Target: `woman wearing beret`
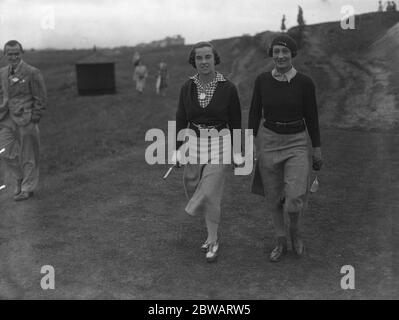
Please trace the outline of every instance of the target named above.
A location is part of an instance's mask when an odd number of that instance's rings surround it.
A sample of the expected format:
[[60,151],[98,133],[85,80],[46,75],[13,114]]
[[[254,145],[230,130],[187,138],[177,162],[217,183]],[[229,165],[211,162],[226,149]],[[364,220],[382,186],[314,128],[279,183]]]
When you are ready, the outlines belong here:
[[[178,151],[173,152],[172,162],[179,164],[185,164],[182,160],[186,153],[183,148],[189,151],[183,175],[184,187],[189,201],[185,209],[189,215],[204,215],[208,237],[201,247],[202,251],[206,253],[206,260],[210,262],[214,261],[218,255],[219,244],[218,231],[221,218],[221,203],[225,176],[231,162],[231,130],[236,129],[241,129],[241,108],[237,90],[234,84],[228,80],[220,73],[214,69],[220,62],[219,54],[209,42],[201,42],[193,46],[189,56],[189,63],[196,69],[197,74],[190,78],[181,88],[178,109],[176,115],[176,129],[177,133],[188,128],[189,140],[182,146],[182,141],[177,141],[176,146]],[[211,132],[218,134],[211,139],[200,137],[201,133],[206,135]],[[241,162],[239,150],[233,156],[236,162]],[[226,154],[229,158],[226,162]]]
[[307,132],[310,137],[313,149],[312,157],[314,170],[320,170],[322,165],[320,137],[318,115],[314,83],[311,78],[297,71],[292,64],[292,59],[297,55],[297,47],[295,41],[286,34],[273,39],[268,55],[273,58],[275,66],[271,72],[266,72],[259,75],[255,82],[249,117],[248,127],[253,130],[256,141],[257,162],[255,169],[254,184],[259,181],[261,185],[253,185],[253,192],[265,196],[267,209],[271,215],[277,239],[277,244],[270,254],[270,261],[278,262],[287,251],[287,234],[285,226],[285,217],[289,217],[289,231],[293,251],[300,257],[304,251],[304,245],[299,233],[299,220],[306,206],[309,189],[310,159]]

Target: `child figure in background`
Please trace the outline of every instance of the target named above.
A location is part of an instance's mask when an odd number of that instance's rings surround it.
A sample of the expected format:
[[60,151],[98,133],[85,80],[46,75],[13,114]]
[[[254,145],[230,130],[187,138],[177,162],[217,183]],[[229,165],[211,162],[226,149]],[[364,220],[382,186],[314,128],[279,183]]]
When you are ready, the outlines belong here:
[[148,73],[147,69],[145,65],[143,65],[141,60],[140,59],[137,63],[137,65],[134,70],[133,79],[136,83],[136,90],[141,94],[143,93],[145,86],[146,78],[148,77]]

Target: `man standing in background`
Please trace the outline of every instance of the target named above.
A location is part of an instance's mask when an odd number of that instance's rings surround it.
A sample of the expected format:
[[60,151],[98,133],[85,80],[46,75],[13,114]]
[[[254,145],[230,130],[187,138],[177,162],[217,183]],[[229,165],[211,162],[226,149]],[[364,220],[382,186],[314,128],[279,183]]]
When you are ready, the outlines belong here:
[[19,201],[26,200],[33,196],[33,192],[38,185],[39,177],[39,149],[40,145],[39,130],[38,124],[45,108],[47,97],[45,84],[41,72],[36,68],[29,65],[21,59],[24,53],[22,45],[17,40],[11,40],[6,43],[4,47],[4,55],[8,62],[8,66],[1,68],[0,72],[1,86],[3,94],[3,102],[0,106],[0,149],[4,148],[6,150],[0,156],[4,161],[6,170],[15,185],[14,200]]

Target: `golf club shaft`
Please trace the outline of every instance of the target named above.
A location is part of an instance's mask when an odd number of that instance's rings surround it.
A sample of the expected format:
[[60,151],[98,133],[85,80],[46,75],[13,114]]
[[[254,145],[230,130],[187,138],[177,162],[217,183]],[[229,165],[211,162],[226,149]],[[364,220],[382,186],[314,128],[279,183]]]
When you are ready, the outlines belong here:
[[176,165],[172,165],[174,166],[171,166],[163,177],[163,179],[167,179],[167,178],[173,169]]

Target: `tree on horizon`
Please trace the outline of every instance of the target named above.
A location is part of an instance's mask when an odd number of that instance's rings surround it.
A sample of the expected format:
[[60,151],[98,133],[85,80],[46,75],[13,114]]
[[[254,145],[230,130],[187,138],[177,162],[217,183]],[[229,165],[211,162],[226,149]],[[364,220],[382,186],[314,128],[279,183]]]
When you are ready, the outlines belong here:
[[298,49],[303,47],[304,46],[305,30],[304,32],[305,26],[305,21],[303,15],[303,11],[302,7],[298,5],[298,13],[297,17],[298,27],[293,30],[291,34],[296,41],[297,43]]
[[282,19],[281,26],[281,31],[284,32],[285,32],[286,28],[285,22],[286,18],[284,14]]
[[299,26],[303,26],[305,25],[305,21],[303,15],[303,11],[302,7],[298,5],[298,10],[297,21]]

